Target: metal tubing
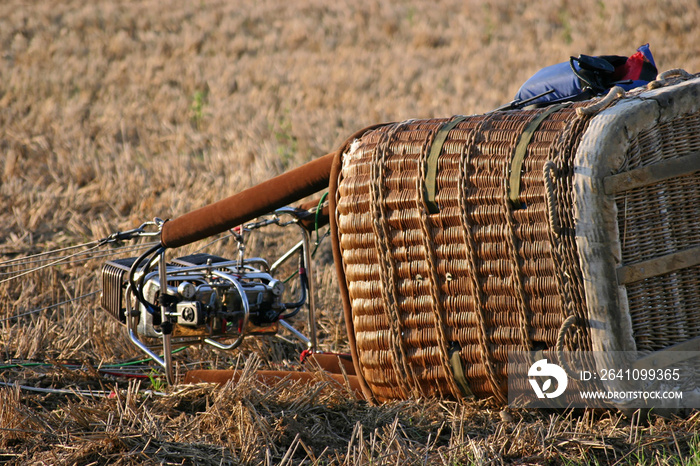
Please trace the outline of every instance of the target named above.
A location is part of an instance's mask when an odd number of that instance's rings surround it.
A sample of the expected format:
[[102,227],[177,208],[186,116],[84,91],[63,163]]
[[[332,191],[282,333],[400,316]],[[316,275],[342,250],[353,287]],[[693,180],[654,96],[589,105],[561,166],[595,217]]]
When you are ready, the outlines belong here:
[[139,340],[134,330],[130,328],[128,331],[130,340],[140,349],[156,362],[160,365],[167,370],[166,362],[161,357],[156,354],[147,346]]
[[276,269],[283,264],[293,256],[298,250],[304,246],[304,240],[301,240],[294,246],[283,255],[274,262],[270,269],[270,274],[274,274]]
[[246,293],[239,282],[229,275],[217,270],[212,270],[212,274],[221,278],[223,278],[231,282],[236,288],[241,298],[244,312],[243,322],[241,328],[241,332],[236,340],[232,343],[228,345],[223,344],[211,338],[205,338],[203,341],[210,345],[222,350],[231,350],[237,348],[242,342],[246,334],[246,330],[248,325],[250,310],[250,308]]
[[309,307],[308,316],[308,329],[310,341],[307,345],[312,352],[317,348],[316,322],[315,318],[316,302],[315,284],[312,270],[310,239],[310,232],[300,225],[298,225],[302,232],[303,238],[303,243],[304,265],[307,279],[308,295],[308,303]]
[[[171,334],[172,330],[163,333],[162,337],[163,343],[163,357],[164,361],[163,366],[165,371],[167,385],[174,385],[174,380],[172,362]],[[159,260],[159,271],[160,291],[161,295],[169,295],[167,283],[167,266],[165,258],[165,249],[160,253]],[[170,310],[166,304],[167,300],[161,299],[161,323],[170,323]]]
[[279,322],[283,327],[289,331],[296,337],[300,340],[304,342],[307,346],[311,346],[311,342],[309,338],[308,338],[299,331],[289,323],[282,319],[280,319]]
[[132,342],[147,355],[160,365],[165,368],[166,364],[164,360],[156,354],[146,345],[139,339],[132,326],[133,321],[133,317],[131,314],[134,310],[129,303],[130,286],[129,288],[128,286],[125,294],[127,301],[126,305],[127,307],[125,311],[126,317],[126,326],[129,337]]

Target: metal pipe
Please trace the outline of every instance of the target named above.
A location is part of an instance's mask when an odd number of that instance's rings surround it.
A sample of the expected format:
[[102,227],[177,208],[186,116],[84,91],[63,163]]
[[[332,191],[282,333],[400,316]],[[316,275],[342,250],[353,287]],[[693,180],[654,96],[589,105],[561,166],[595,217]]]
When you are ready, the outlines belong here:
[[270,269],[270,274],[274,274],[277,268],[283,264],[293,256],[299,249],[303,247],[305,241],[301,240],[294,246],[283,255],[274,262]]
[[[167,366],[165,361],[142,342],[138,338],[136,334],[133,329],[129,328],[128,331],[130,340],[140,349],[156,362],[160,365],[167,370]],[[167,373],[166,378],[167,380]]]
[[303,342],[309,347],[311,346],[311,342],[309,338],[308,338],[300,332],[294,327],[283,319],[280,319],[279,322],[283,327],[289,331],[296,337]]
[[315,313],[316,309],[316,298],[314,277],[312,271],[311,252],[310,241],[310,232],[300,225],[298,225],[302,232],[303,238],[303,243],[304,265],[307,279],[308,297],[308,303],[309,307],[308,316],[308,327],[310,341],[307,345],[312,352],[317,348],[317,337]]
[[[161,327],[164,331],[162,332],[164,368],[165,369],[166,381],[168,385],[174,385],[174,380],[172,362],[172,348],[171,343],[172,325],[170,321],[170,317],[171,311],[168,306],[166,299],[160,299],[161,303]],[[165,249],[163,249],[159,256],[159,282],[161,295],[169,295],[167,283],[167,265],[165,259]]]
[[156,354],[146,345],[139,339],[133,328],[133,317],[132,313],[134,310],[129,303],[130,302],[129,295],[131,291],[130,285],[128,285],[125,293],[127,305],[125,312],[127,332],[130,339],[134,344],[158,364],[165,368],[166,364],[164,360]]
[[226,279],[235,286],[241,298],[244,312],[243,322],[241,326],[241,332],[236,340],[232,343],[228,345],[223,344],[211,338],[205,338],[203,341],[210,345],[222,350],[231,350],[237,348],[242,342],[246,334],[246,331],[248,324],[250,312],[250,308],[246,293],[239,281],[229,275],[217,270],[212,270],[212,274],[218,277]]

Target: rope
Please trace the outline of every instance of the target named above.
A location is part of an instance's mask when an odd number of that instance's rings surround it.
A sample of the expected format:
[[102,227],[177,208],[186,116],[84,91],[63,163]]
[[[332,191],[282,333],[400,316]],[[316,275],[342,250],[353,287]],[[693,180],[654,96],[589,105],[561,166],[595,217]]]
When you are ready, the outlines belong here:
[[656,80],[652,81],[647,84],[647,89],[652,90],[663,87],[670,78],[678,77],[684,80],[690,79],[694,76],[682,69],[677,68],[675,69],[671,69],[659,74]]
[[472,232],[472,227],[467,208],[467,187],[469,183],[467,165],[471,153],[477,146],[476,136],[484,133],[484,128],[490,120],[485,117],[472,131],[467,142],[462,147],[460,152],[459,171],[460,177],[458,189],[459,193],[458,197],[461,201],[459,207],[465,246],[465,257],[472,272],[468,274],[471,284],[472,294],[474,301],[474,311],[477,317],[478,329],[478,343],[481,350],[482,363],[486,369],[488,379],[498,400],[504,402],[505,398],[501,392],[492,353],[489,348],[489,332],[486,324],[485,309],[485,299],[481,284],[477,276],[477,247]]
[[[391,253],[391,247],[389,237],[388,215],[386,211],[386,203],[384,193],[384,156],[393,135],[404,125],[411,121],[393,124],[388,131],[382,133],[381,137],[373,150],[370,170],[372,182],[369,191],[371,203],[374,209],[374,219],[372,226],[376,243],[376,250],[386,252],[386,254],[379,254],[378,261],[382,280],[380,280],[386,316],[392,332],[390,339],[391,343],[392,361],[397,384],[405,399],[412,392],[416,397],[420,396],[418,380],[408,364],[402,334],[402,320],[398,305],[400,294],[395,279],[396,266]],[[402,375],[410,376],[413,386]]]
[[578,318],[574,315],[570,315],[565,319],[561,325],[557,335],[556,347],[556,351],[559,353],[564,350],[565,339],[566,335],[570,328],[577,325]]
[[[575,221],[573,217],[573,204],[574,152],[579,146],[581,138],[594,113],[579,113],[577,108],[576,117],[568,121],[559,141],[550,148],[550,160],[555,164],[557,176],[555,184],[552,178],[556,202],[552,204],[562,213],[557,215],[560,233],[557,237],[550,226],[549,235],[552,251],[552,259],[559,270],[555,275],[560,286],[561,310],[563,320],[574,314],[582,322],[588,322],[585,292],[579,261],[578,249],[575,236]],[[577,334],[578,341],[573,346],[580,350],[588,350],[591,346],[590,337],[587,326],[581,326],[581,333]],[[599,111],[603,107],[596,107]]]
[[564,319],[573,314],[572,305],[571,289],[569,281],[566,277],[570,276],[566,270],[565,265],[560,253],[561,245],[559,239],[561,232],[561,227],[558,222],[555,224],[555,218],[559,219],[556,210],[557,204],[555,190],[552,179],[548,175],[556,169],[556,165],[550,160],[545,165],[543,171],[545,179],[546,198],[549,216],[548,217],[549,224],[548,233],[550,244],[550,257],[555,266],[555,271],[554,275],[559,290],[560,308]]
[[615,86],[600,100],[585,107],[577,107],[576,112],[579,117],[591,116],[599,112],[612,103],[621,98],[624,97],[625,93],[624,89],[619,86]]
[[686,79],[692,78],[692,75],[683,69],[675,68],[676,69],[671,69],[661,73],[658,77],[658,80],[663,81],[673,77],[680,77]]
[[[431,282],[429,287],[433,314],[435,319],[434,324],[437,334],[437,341],[440,352],[440,361],[448,384],[453,395],[458,398],[462,395],[462,391],[455,381],[455,375],[450,362],[450,356],[445,329],[444,314],[444,308],[440,294],[440,283],[437,273],[437,267],[432,234],[428,214],[431,210],[429,200],[417,196],[416,206],[420,215],[420,221],[425,259],[428,265],[428,273]],[[427,175],[425,171],[430,168],[422,159],[418,164],[420,173],[416,178],[416,192],[421,193],[426,192]],[[431,146],[430,138],[426,138],[426,142],[421,151],[421,159],[433,156],[432,152],[428,155],[428,150]],[[441,130],[435,133],[435,137],[442,136],[446,138],[450,128],[450,123],[445,131]],[[452,129],[461,119],[457,118],[451,122]],[[439,161],[435,160],[433,165],[437,167]],[[438,145],[442,148],[442,142],[438,141]],[[438,190],[435,184],[434,191]],[[435,193],[433,191],[433,203]],[[438,388],[442,391],[439,384]]]
[[568,104],[559,104],[551,107],[536,116],[531,121],[521,123],[524,128],[515,147],[510,167],[510,172],[506,172],[506,176],[509,176],[509,184],[504,186],[503,201],[507,231],[508,252],[512,268],[511,276],[514,283],[519,317],[519,327],[523,347],[529,351],[534,347],[530,335],[530,321],[529,317],[532,313],[528,302],[524,284],[521,262],[517,247],[519,240],[516,235],[515,228],[514,208],[518,208],[522,206],[519,200],[521,171],[526,158],[528,145],[545,121],[564,108]]
[[504,204],[506,224],[508,228],[508,234],[506,234],[508,245],[509,256],[512,266],[512,271],[511,276],[514,282],[514,287],[517,294],[517,305],[519,313],[519,326],[523,345],[529,352],[533,347],[532,341],[530,337],[530,327],[528,315],[531,313],[525,293],[522,274],[520,260],[517,248],[517,239],[515,232],[513,213],[513,208],[507,191],[504,197]]
[[556,165],[552,160],[546,162],[543,168],[543,174],[547,209],[549,226],[554,235],[557,237],[561,234],[561,227],[559,222],[559,218],[557,210],[556,197],[555,189],[552,178],[552,174],[556,169]]
[[557,335],[557,339],[555,349],[557,357],[559,362],[570,377],[576,378],[579,375],[572,369],[564,355],[564,350],[566,337],[570,329],[578,325],[579,321],[576,315],[571,315],[566,318],[560,327]]

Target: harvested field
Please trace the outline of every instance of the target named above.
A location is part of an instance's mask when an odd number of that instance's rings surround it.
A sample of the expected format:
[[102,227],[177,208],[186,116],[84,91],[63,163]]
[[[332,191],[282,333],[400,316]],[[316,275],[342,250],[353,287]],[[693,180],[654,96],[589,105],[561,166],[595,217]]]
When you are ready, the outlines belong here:
[[[245,340],[242,349],[229,354],[195,346],[175,355],[180,374],[189,368],[243,368],[246,375],[235,385],[164,386],[116,321],[99,308],[100,270],[106,253],[136,256],[135,252],[101,248],[34,272],[26,256],[92,242],[156,217],[173,218],[237,192],[334,150],[353,132],[373,123],[486,112],[510,101],[521,84],[538,69],[581,53],[631,55],[639,45],[649,42],[660,71],[677,68],[700,72],[700,7],[696,1],[533,1],[523,5],[504,0],[373,2],[314,0],[291,2],[242,0],[235,2],[68,0],[53,2],[6,0],[0,4],[0,351],[0,462],[10,464],[700,464],[700,413],[678,419],[626,417],[617,412],[504,410],[487,400],[470,403],[445,400],[414,400],[374,406],[353,399],[318,373],[318,383],[309,389],[287,382],[269,387],[251,377],[256,368],[296,368],[302,346],[269,337]],[[347,340],[328,240],[316,256],[321,350],[347,351]],[[248,254],[269,257],[298,241],[278,228],[250,238]],[[223,239],[206,247],[209,253],[231,257],[236,242]],[[135,379],[105,373],[127,362],[133,363]],[[182,256],[206,246],[205,241],[182,248]],[[64,257],[84,249],[66,249]]]

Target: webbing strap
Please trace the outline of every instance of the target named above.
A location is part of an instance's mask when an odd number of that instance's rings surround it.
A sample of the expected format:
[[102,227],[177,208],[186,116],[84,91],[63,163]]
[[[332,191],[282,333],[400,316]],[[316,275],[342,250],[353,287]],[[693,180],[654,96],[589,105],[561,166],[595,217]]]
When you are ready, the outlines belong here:
[[461,360],[459,348],[458,344],[455,344],[451,349],[450,360],[450,364],[452,368],[454,379],[464,397],[469,399],[474,398],[474,395],[470,388],[464,372]]
[[437,177],[438,159],[449,132],[459,123],[465,120],[468,116],[457,116],[442,126],[438,131],[432,143],[429,155],[426,160],[425,193],[425,202],[429,212],[433,214],[439,212],[439,207],[435,201],[437,186]]
[[531,121],[521,134],[515,149],[511,163],[509,179],[509,199],[517,208],[520,204],[519,198],[520,192],[521,172],[525,157],[527,148],[535,132],[541,124],[548,116],[566,106],[566,104],[554,105],[548,108]]

